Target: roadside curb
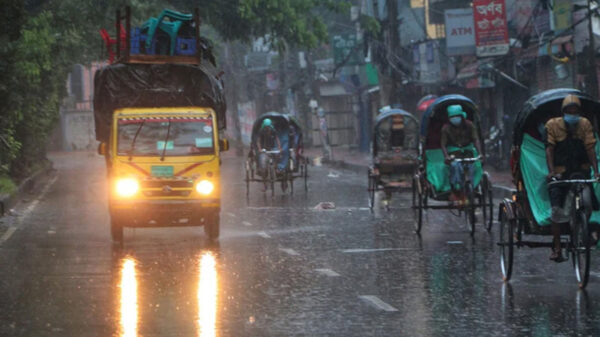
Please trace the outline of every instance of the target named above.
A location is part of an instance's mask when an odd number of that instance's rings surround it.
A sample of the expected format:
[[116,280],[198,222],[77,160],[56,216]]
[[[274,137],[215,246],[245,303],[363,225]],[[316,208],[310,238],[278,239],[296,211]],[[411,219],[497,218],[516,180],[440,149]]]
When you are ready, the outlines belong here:
[[[366,173],[368,166],[363,165],[348,163],[342,160],[336,160],[330,161],[326,160],[322,160],[322,164],[333,168],[344,169],[350,170],[357,173]],[[516,190],[510,187],[495,184],[493,187],[493,193],[494,197],[502,199],[507,198],[511,198],[513,194]],[[310,157],[311,164],[314,160],[314,157]]]
[[45,180],[50,173],[54,171],[54,169],[51,161],[47,161],[44,167],[40,169],[22,181],[19,185],[14,193],[10,194],[0,195],[0,217],[1,217],[8,213],[16,204],[19,200],[23,199],[24,195],[31,192],[39,186],[41,182]]

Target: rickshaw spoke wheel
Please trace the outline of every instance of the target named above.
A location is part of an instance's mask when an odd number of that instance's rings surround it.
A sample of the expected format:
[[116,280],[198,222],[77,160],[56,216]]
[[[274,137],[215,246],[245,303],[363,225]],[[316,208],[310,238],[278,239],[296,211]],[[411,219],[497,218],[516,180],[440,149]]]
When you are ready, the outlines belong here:
[[509,220],[505,209],[501,207],[500,212],[499,246],[500,252],[500,262],[503,279],[506,283],[510,280],[512,273],[514,248],[513,244],[514,238],[513,234],[514,228],[514,221]]
[[368,195],[369,207],[372,212],[374,208],[375,199],[376,181],[376,180],[374,176],[372,175],[370,171],[368,171]]
[[[487,228],[486,228],[488,232],[490,232],[492,228],[493,224],[493,218],[494,220],[493,213],[493,189],[491,183],[492,182],[488,182],[487,195],[487,202],[488,204],[483,206],[485,210],[485,208],[489,207],[488,211]],[[485,197],[484,195],[484,199],[485,201]]]
[[274,165],[271,164],[269,168],[270,186],[271,192],[273,197],[275,193],[275,180],[276,182],[275,170]]
[[416,234],[420,234],[422,228],[423,214],[423,197],[419,188],[418,182],[415,180],[413,183],[413,193],[415,197],[413,198],[415,202],[413,205],[414,223],[414,229]]
[[467,201],[468,203],[465,210],[466,219],[469,227],[470,236],[473,237],[475,232],[475,212],[476,208],[475,203],[475,193],[470,183],[466,185],[465,189],[465,193],[467,196]]
[[308,190],[308,160],[305,160],[303,174],[304,178],[304,182],[305,192],[309,191]]
[[578,210],[575,220],[576,222],[572,228],[574,228],[574,232],[572,236],[573,240],[571,247],[571,252],[575,270],[576,277],[578,282],[579,288],[585,288],[588,282],[589,277],[590,259],[590,236],[587,218],[584,212]]

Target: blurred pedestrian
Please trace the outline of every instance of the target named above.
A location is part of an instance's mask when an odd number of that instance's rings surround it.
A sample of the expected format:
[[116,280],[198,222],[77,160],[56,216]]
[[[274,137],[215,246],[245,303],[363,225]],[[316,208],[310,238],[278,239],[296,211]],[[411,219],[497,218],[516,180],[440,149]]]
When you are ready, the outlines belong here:
[[324,109],[318,107],[317,111],[317,115],[319,122],[319,132],[322,148],[323,157],[330,161],[333,160],[333,155],[328,135],[328,128]]

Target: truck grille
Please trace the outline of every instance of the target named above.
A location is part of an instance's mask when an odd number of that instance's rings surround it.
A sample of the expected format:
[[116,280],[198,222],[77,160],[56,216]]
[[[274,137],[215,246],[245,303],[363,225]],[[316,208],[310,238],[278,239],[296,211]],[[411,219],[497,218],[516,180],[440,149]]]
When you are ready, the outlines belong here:
[[166,180],[158,179],[156,180],[143,180],[141,183],[141,188],[162,188],[166,186],[173,188],[193,188],[193,181],[189,180]]
[[166,190],[155,190],[151,191],[145,191],[143,192],[146,197],[186,197],[190,195],[191,191],[191,190],[166,191],[164,191]]

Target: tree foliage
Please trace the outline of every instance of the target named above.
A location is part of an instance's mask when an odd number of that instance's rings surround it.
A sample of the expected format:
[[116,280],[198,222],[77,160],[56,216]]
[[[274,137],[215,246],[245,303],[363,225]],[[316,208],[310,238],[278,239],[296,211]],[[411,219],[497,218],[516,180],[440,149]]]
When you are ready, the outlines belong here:
[[348,9],[348,3],[343,0],[194,0],[3,0],[3,9],[0,13],[4,26],[0,34],[0,100],[4,103],[0,107],[0,177],[10,175],[18,179],[28,174],[37,163],[44,159],[47,137],[58,119],[60,104],[66,94],[66,80],[73,64],[85,64],[103,58],[101,40],[97,30],[104,27],[114,36],[114,13],[117,8],[130,5],[134,14],[134,24],[138,25],[148,17],[158,15],[163,8],[172,8],[183,11],[190,11],[195,7],[201,8],[202,21],[213,27],[207,31],[226,40],[250,41],[254,37],[267,36],[276,48],[281,50],[288,46],[312,49],[327,40],[327,28],[320,12],[325,11],[340,12]]

